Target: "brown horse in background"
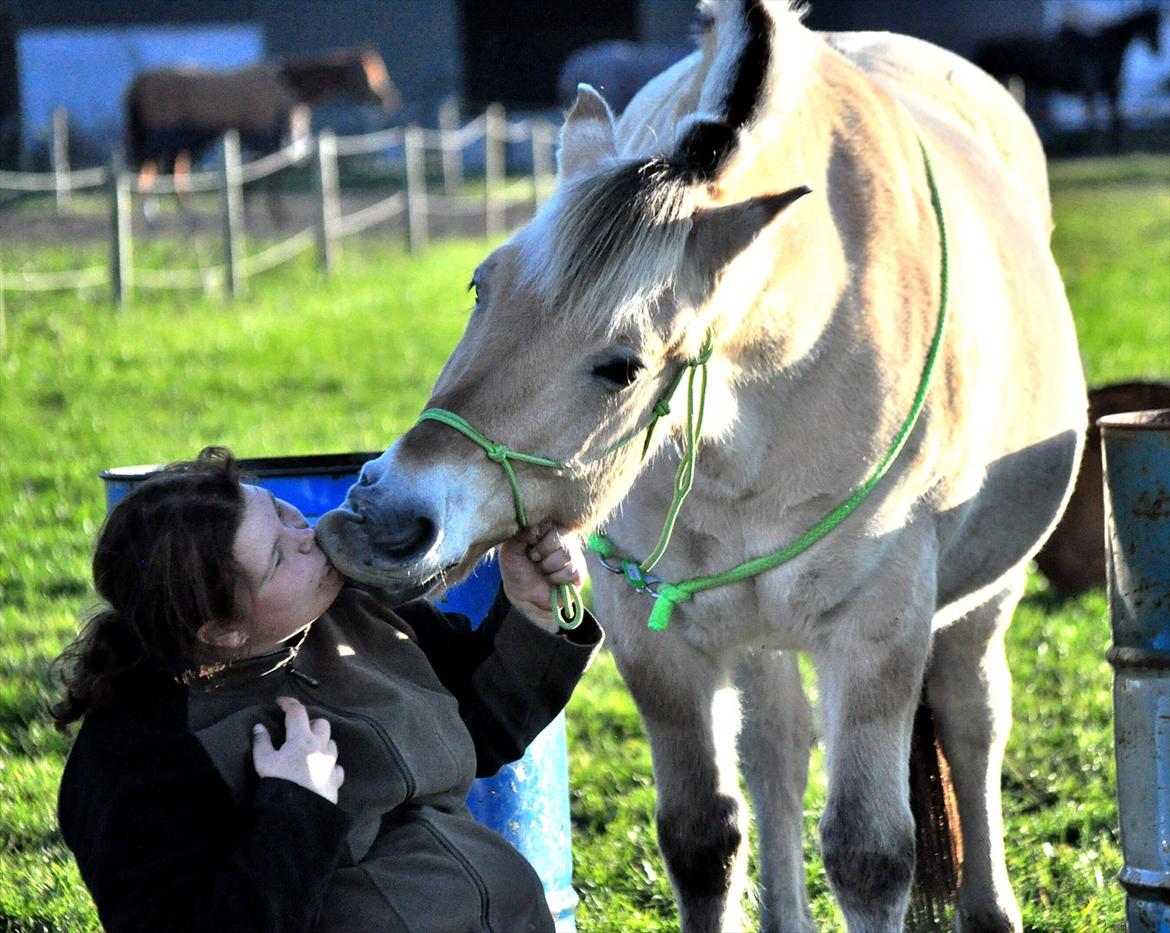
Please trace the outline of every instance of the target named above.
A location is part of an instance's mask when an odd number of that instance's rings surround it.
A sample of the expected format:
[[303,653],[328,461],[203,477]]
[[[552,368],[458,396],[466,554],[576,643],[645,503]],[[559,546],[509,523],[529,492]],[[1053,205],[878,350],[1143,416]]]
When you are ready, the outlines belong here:
[[1023,81],[1026,91],[1054,91],[1081,96],[1090,125],[1096,125],[1096,99],[1103,94],[1109,106],[1111,131],[1115,142],[1119,139],[1123,123],[1119,105],[1121,67],[1126,50],[1136,39],[1144,40],[1156,55],[1159,51],[1159,31],[1161,16],[1157,9],[1147,8],[1090,33],[1072,25],[1065,25],[1053,36],[1017,36],[988,40],[977,46],[974,62],[1000,80],[1017,77]]
[[[127,157],[130,167],[139,172],[138,190],[150,191],[159,172],[173,172],[181,198],[192,160],[208,150],[228,129],[238,130],[243,148],[259,156],[273,152],[288,142],[309,135],[309,109],[336,97],[344,96],[359,104],[376,103],[388,111],[398,106],[401,97],[389,79],[384,62],[376,51],[368,49],[338,50],[323,55],[276,60],[229,71],[190,67],[156,69],[140,73],[131,83],[125,96]],[[272,175],[269,190],[274,208],[278,175]]]

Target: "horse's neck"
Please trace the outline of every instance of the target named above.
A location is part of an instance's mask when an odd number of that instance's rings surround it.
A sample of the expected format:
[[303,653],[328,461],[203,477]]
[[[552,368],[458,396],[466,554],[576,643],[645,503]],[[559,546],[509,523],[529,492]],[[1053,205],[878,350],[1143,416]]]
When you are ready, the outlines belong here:
[[1139,37],[1149,42],[1146,23],[1146,13],[1141,13],[1123,21],[1102,28],[1098,41],[1098,47],[1105,51],[1120,58],[1132,42]]
[[286,63],[282,70],[283,78],[299,101],[309,105],[316,105],[340,93],[346,85],[346,76],[353,66],[348,63],[344,64],[329,60],[304,60]]
[[[821,79],[808,89],[801,116],[764,143],[755,161],[745,152],[743,195],[754,173],[765,190],[780,190],[794,183],[809,183],[815,190],[766,233],[756,253],[743,256],[728,270],[711,303],[725,321],[738,296],[753,294],[735,328],[722,347],[732,361],[731,382],[736,385],[736,435],[728,446],[764,457],[791,458],[794,450],[818,449],[800,462],[817,476],[811,488],[824,489],[826,480],[881,455],[883,439],[893,434],[911,403],[921,369],[910,361],[923,360],[937,321],[939,257],[923,164],[912,122],[906,112],[850,65],[832,56],[820,68]],[[794,442],[759,446],[751,438],[758,435]],[[826,423],[834,426],[830,444],[818,434]],[[743,468],[743,461],[728,460],[728,476]],[[718,471],[722,460],[715,451],[707,466]]]

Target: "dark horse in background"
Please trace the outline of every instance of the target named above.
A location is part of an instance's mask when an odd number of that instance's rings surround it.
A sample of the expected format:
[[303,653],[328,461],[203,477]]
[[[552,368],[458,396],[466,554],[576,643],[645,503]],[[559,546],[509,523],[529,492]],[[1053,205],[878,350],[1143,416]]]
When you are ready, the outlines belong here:
[[[139,173],[138,190],[150,192],[159,173],[174,172],[181,202],[192,160],[204,153],[230,128],[239,131],[242,148],[257,156],[274,152],[290,141],[308,137],[311,108],[337,97],[346,97],[359,104],[376,104],[388,111],[398,106],[400,99],[380,55],[372,49],[334,51],[323,55],[275,60],[228,71],[189,67],[156,69],[139,73],[130,84],[125,97],[127,158],[131,168]],[[270,211],[279,219],[278,173],[269,176]]]
[[1018,36],[988,40],[977,46],[974,63],[1001,80],[1017,77],[1023,81],[1026,93],[1036,90],[1048,92],[1057,91],[1082,97],[1089,125],[1097,125],[1096,104],[1098,96],[1104,96],[1109,106],[1111,134],[1115,143],[1119,141],[1122,128],[1122,117],[1119,104],[1120,86],[1119,78],[1125,52],[1133,41],[1143,39],[1156,55],[1159,51],[1160,12],[1149,7],[1092,32],[1067,24],[1052,36]]

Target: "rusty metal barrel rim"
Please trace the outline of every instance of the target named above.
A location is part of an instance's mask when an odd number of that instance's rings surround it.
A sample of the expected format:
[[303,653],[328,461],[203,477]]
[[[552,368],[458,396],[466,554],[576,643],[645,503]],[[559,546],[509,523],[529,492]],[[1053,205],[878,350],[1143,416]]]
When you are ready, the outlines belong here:
[[1148,430],[1165,431],[1170,424],[1170,409],[1156,409],[1152,410],[1123,413],[1104,416],[1097,420],[1097,425],[1103,430],[1128,430],[1137,431]]

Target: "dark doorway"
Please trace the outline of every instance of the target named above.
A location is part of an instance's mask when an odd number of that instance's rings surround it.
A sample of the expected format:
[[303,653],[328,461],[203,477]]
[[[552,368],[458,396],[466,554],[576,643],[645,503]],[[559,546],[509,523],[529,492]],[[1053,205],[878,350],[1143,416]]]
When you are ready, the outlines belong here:
[[18,168],[20,143],[20,103],[16,54],[16,33],[12,16],[4,10],[0,10],[0,168]]
[[577,0],[461,0],[465,98],[470,106],[498,101],[506,105],[540,107],[557,104],[557,76],[565,59],[575,48],[604,39],[637,39],[637,13],[635,0],[608,0],[602,3]]

